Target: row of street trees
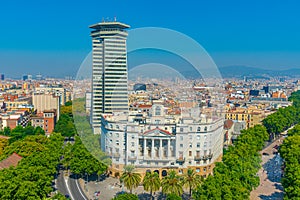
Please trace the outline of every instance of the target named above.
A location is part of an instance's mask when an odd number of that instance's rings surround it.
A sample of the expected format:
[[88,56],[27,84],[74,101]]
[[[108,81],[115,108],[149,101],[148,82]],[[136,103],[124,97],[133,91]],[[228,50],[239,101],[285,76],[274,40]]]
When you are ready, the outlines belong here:
[[85,175],[89,175],[96,174],[99,176],[107,171],[107,165],[106,165],[95,158],[86,148],[82,143],[80,138],[76,136],[75,140],[75,144],[71,145],[73,144],[68,143],[64,148],[64,158],[62,162],[65,168],[69,170],[73,173],[81,176]]
[[294,125],[299,123],[300,121],[300,91],[299,91],[292,93],[291,96],[290,95],[289,100],[293,102],[293,105],[286,108],[281,108],[276,112],[272,114],[263,120],[263,124],[267,129],[267,130],[270,135],[271,139],[273,139],[281,133],[289,128]]
[[[284,140],[282,145],[280,147],[279,151],[281,156],[284,160],[284,176],[282,179],[282,184],[284,188],[284,199],[300,199],[300,123],[300,91],[292,93],[292,94],[288,100],[293,101],[293,107],[298,111],[294,117],[295,123],[299,123],[294,128],[288,131],[288,137]],[[278,119],[282,121],[282,118]]]
[[258,152],[263,148],[265,142],[268,138],[268,134],[264,126],[257,125],[252,128],[242,131],[241,135],[237,139],[233,146],[230,146],[223,156],[223,162],[216,163],[214,170],[214,175],[207,178],[202,185],[198,186],[193,193],[194,199],[201,199],[205,200],[212,199],[238,199],[249,199],[250,193],[253,189],[259,185],[259,178],[257,175],[260,165],[261,160]]
[[178,175],[174,170],[170,170],[167,176],[163,177],[161,181],[157,172],[147,172],[142,182],[141,175],[135,172],[133,165],[129,165],[124,167],[124,171],[121,177],[120,176],[120,181],[124,183],[125,187],[132,193],[132,190],[137,187],[142,183],[145,191],[150,192],[150,196],[153,197],[153,192],[159,191],[161,187],[163,193],[169,195],[181,196],[183,193],[183,187],[187,188],[190,192],[190,196],[192,194],[192,190],[199,186],[202,182],[202,177],[196,173],[193,169],[188,169],[187,173],[183,175]]
[[280,154],[284,160],[284,176],[282,180],[282,182],[284,189],[284,199],[300,199],[300,125],[296,125],[294,128],[288,131],[288,137],[284,140],[282,145],[280,147],[280,151],[279,149]]

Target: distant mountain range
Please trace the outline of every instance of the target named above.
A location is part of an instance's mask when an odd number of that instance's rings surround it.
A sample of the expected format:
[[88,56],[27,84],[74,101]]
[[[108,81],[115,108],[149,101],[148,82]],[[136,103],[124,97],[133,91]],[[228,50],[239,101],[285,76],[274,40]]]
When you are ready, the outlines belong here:
[[295,68],[284,70],[273,70],[257,68],[253,67],[241,66],[228,66],[224,67],[219,67],[220,73],[221,73],[223,78],[233,78],[231,77],[241,78],[245,77],[245,76],[249,78],[265,78],[267,79],[271,77],[280,76],[296,77],[300,77],[300,68]]

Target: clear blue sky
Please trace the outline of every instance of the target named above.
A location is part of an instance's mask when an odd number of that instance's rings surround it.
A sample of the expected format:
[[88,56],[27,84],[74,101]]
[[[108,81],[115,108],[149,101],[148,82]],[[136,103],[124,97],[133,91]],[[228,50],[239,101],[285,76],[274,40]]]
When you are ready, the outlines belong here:
[[16,77],[26,73],[33,74],[40,73],[55,76],[74,75],[84,58],[91,49],[91,42],[88,25],[101,21],[103,17],[112,17],[117,16],[117,20],[130,24],[132,28],[136,28],[149,26],[170,28],[188,35],[198,41],[208,52],[213,58],[218,66],[241,65],[273,69],[300,68],[300,2],[294,1],[270,0],[236,1],[209,1],[205,0],[193,1],[172,1],[154,0],[150,1],[104,0],[68,1],[70,0],[26,1],[20,0],[10,1],[1,1],[0,8],[0,73],[4,73],[11,77]]

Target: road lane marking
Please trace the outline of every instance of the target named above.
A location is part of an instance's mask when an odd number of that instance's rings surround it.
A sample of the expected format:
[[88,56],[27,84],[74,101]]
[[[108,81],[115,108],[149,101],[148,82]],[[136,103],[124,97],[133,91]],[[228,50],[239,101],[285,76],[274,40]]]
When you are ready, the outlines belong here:
[[78,190],[83,198],[86,200],[87,200],[81,191],[81,188],[79,187],[77,179],[74,179],[75,183],[76,181],[76,185],[78,189]]

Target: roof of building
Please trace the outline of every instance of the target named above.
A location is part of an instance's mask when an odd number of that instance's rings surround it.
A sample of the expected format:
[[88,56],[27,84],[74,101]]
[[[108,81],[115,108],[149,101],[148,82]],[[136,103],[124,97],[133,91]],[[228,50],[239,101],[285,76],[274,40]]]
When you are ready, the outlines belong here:
[[6,136],[0,135],[0,139],[10,139],[10,137]]
[[152,106],[153,105],[141,104],[137,106],[140,108],[151,108]]
[[8,167],[12,166],[16,167],[19,161],[22,160],[22,157],[16,153],[13,153],[13,154],[9,156],[9,157],[5,159],[0,162],[0,171],[1,169],[10,168]]
[[120,22],[114,21],[109,22],[111,21],[105,22],[104,20],[103,22],[97,23],[90,26],[90,28],[96,29],[107,28],[119,28],[123,29],[130,28],[130,26],[126,24]]
[[230,129],[233,125],[234,124],[232,120],[225,120],[224,125],[224,129]]
[[159,128],[154,128],[156,129],[147,130],[149,131],[144,132],[144,135],[146,135],[152,132],[159,131],[157,132],[161,132],[167,135],[171,135],[173,134],[165,130],[163,130]]

